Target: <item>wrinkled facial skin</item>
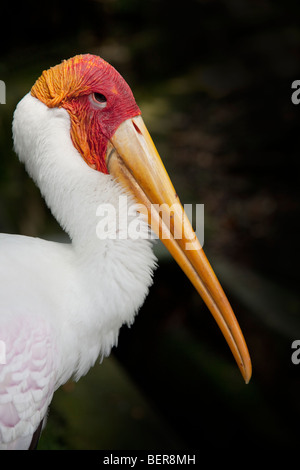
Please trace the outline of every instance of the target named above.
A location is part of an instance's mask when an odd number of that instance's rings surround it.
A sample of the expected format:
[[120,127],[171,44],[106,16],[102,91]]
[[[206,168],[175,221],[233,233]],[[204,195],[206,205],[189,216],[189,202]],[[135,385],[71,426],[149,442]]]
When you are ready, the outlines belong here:
[[127,119],[141,114],[129,86],[117,71],[100,57],[87,54],[74,57],[44,72],[31,89],[31,94],[50,107],[63,107],[68,111],[71,121],[71,138],[74,145],[88,165],[95,169],[104,173],[108,173],[105,162],[105,154],[108,142],[122,122]]

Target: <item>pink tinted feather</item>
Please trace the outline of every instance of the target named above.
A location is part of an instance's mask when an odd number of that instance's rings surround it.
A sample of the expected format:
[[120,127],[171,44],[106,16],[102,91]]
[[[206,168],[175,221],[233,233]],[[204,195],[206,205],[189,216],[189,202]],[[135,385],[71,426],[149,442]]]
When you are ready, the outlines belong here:
[[6,344],[6,351],[5,364],[0,364],[0,449],[15,448],[27,448],[31,441],[32,435],[46,414],[55,389],[56,354],[55,354],[52,331],[47,322],[35,317],[10,317],[1,325],[0,338]]

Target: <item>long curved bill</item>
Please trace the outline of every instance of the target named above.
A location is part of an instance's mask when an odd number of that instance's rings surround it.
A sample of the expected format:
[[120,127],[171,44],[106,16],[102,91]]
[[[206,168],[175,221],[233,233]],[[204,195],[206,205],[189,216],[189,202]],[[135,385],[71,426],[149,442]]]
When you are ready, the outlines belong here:
[[145,214],[152,229],[159,237],[200,294],[215,319],[229,346],[246,383],[250,380],[252,371],[251,362],[246,343],[236,318],[219,282],[210,265],[186,215],[153,142],[141,117],[137,116],[122,123],[110,140],[106,154],[106,162],[108,170],[121,184],[131,192],[144,209]]

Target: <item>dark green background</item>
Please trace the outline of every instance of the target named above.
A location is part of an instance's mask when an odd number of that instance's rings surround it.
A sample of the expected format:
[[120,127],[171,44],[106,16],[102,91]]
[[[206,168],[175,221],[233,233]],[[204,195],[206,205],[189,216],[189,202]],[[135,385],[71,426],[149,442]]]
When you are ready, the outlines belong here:
[[246,337],[253,363],[253,377],[249,385],[244,385],[230,352],[203,302],[172,260],[162,253],[151,292],[131,329],[122,328],[118,349],[77,384],[68,384],[56,394],[39,448],[88,449],[177,449],[241,446],[283,448],[299,447],[299,367],[291,362],[291,343],[300,337],[299,280],[299,137],[300,107],[291,103],[292,82],[300,78],[299,61],[300,57],[299,2],[290,0],[283,2],[240,0],[171,2],[164,0],[104,0],[80,2],[22,2],[17,5],[7,2],[1,5],[0,79],[6,82],[6,105],[0,105],[0,231],[52,238],[56,238],[61,232],[12,150],[11,125],[14,108],[44,69],[78,53],[99,54],[117,68],[131,86],[148,127],[183,203],[205,203],[205,250],[228,295]]

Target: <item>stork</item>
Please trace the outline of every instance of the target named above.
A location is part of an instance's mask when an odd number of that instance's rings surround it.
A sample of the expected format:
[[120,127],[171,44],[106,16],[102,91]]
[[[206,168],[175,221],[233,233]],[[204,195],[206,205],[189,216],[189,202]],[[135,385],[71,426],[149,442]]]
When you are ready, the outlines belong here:
[[[17,106],[13,121],[13,135],[15,151],[40,190],[53,215],[70,237],[70,243],[59,243],[20,235],[0,234],[0,341],[5,347],[5,360],[0,366],[0,449],[29,449],[37,441],[55,390],[71,378],[77,380],[93,366],[99,357],[107,356],[117,343],[119,329],[124,324],[130,325],[148,293],[156,261],[148,235],[150,229],[157,234],[198,291],[217,322],[247,383],[251,376],[251,363],[245,340],[229,303],[190,224],[141,116],[140,110],[127,83],[114,68],[98,56],[83,54],[64,61],[44,72]],[[115,209],[114,215],[121,221],[126,217],[126,225],[138,220],[140,236],[124,236],[123,231],[116,226],[115,237],[107,236],[99,227],[99,208],[109,204]],[[128,209],[119,204],[120,198],[127,196]],[[164,211],[153,210],[156,204]]]

